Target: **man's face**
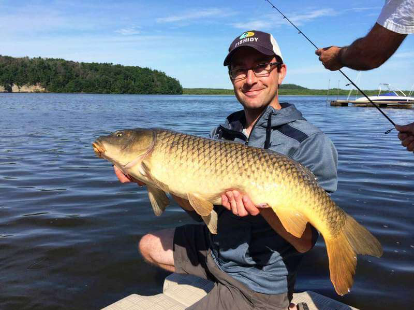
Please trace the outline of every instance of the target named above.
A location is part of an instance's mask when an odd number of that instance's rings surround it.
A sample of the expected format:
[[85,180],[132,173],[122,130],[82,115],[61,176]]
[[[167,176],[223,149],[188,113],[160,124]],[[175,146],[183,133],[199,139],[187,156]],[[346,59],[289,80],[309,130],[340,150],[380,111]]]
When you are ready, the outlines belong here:
[[[281,84],[286,74],[286,66],[283,64],[279,73],[277,67],[273,67],[268,77],[256,77],[251,69],[249,70],[245,79],[232,81],[236,97],[246,110],[257,109],[262,110],[270,105],[278,109],[280,108],[278,100],[278,85]],[[252,68],[260,64],[277,61],[274,56],[265,55],[252,48],[244,47],[236,51],[232,58],[231,64],[231,68],[240,67],[248,69]]]

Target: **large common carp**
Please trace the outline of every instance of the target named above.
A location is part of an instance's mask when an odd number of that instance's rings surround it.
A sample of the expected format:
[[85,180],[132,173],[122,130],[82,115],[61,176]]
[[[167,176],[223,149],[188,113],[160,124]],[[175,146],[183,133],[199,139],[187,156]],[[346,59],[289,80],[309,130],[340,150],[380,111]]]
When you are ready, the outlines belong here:
[[336,205],[327,193],[318,185],[314,175],[305,167],[282,154],[262,149],[250,147],[238,143],[208,139],[161,129],[134,129],[114,132],[110,135],[99,137],[93,144],[95,152],[101,157],[108,159],[125,173],[147,184],[150,200],[156,215],[160,215],[169,203],[166,193],[170,193],[188,201],[197,213],[201,215],[212,233],[216,233],[217,216],[213,210],[213,205],[221,205],[221,194],[230,189],[234,189],[247,194],[255,204],[267,204],[276,214],[287,231],[298,238],[302,235],[308,222],[322,234],[325,241],[329,259],[330,277],[337,293],[341,295],[346,294],[352,286],[357,260],[355,255],[360,254],[381,257],[383,248],[374,236]]

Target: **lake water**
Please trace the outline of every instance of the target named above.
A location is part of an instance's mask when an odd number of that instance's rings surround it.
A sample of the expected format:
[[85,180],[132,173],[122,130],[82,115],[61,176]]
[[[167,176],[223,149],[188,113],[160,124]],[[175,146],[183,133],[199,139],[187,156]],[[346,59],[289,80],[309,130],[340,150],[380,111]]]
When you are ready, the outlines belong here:
[[[162,292],[163,279],[169,274],[146,264],[136,249],[139,239],[148,232],[192,222],[190,218],[176,205],[170,206],[160,218],[155,217],[150,206],[145,189],[132,184],[120,184],[116,178],[110,163],[96,157],[91,146],[96,137],[118,129],[138,127],[161,127],[203,136],[240,106],[233,96],[165,96],[54,94],[0,94],[0,309],[98,309],[133,293],[148,295]],[[311,290],[331,297],[361,309],[410,309],[414,301],[414,155],[406,151],[400,144],[395,131],[388,135],[383,134],[391,125],[375,108],[329,107],[325,97],[291,97],[280,98],[295,104],[307,119],[322,129],[334,141],[339,153],[339,189],[332,197],[345,210],[371,231],[383,244],[384,254],[381,259],[359,256],[355,282],[351,293],[343,297],[337,296],[329,279],[326,251],[321,237],[302,266],[296,287],[298,291]],[[397,123],[405,124],[414,120],[414,111],[386,109],[386,113]]]

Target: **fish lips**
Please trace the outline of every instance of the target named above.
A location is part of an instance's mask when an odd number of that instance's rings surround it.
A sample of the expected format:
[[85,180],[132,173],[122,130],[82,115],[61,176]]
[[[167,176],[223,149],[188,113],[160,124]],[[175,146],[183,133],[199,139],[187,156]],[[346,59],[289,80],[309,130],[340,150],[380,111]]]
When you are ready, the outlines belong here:
[[96,140],[96,141],[92,143],[93,148],[95,153],[96,153],[98,157],[103,158],[103,154],[107,151],[106,150],[102,143],[98,140]]

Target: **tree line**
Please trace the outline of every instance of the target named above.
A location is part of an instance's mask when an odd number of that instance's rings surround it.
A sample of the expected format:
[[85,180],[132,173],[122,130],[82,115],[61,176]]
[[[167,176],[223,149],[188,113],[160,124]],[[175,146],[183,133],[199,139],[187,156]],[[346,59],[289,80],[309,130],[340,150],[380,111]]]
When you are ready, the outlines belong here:
[[40,84],[47,92],[66,93],[91,93],[114,94],[182,94],[183,89],[179,81],[166,75],[164,72],[136,66],[129,66],[115,65],[111,63],[90,63],[67,61],[63,59],[41,58],[17,58],[0,55],[0,86],[3,86],[7,91],[11,91],[13,85],[21,86],[26,85],[35,85]]

